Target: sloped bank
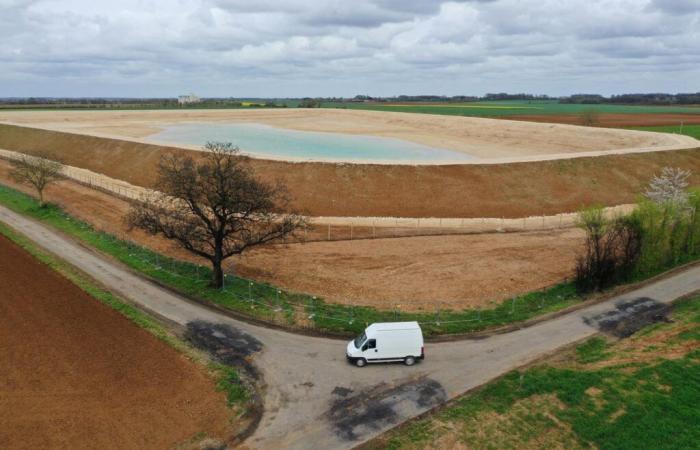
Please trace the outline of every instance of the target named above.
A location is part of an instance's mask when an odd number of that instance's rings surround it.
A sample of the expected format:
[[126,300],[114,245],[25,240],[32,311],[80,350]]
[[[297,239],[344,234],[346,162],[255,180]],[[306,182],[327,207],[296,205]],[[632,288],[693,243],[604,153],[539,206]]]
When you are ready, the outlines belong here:
[[[257,159],[250,162],[261,178],[269,180],[279,179],[288,185],[295,209],[314,216],[464,217],[462,218],[501,217],[508,218],[558,214],[577,210],[583,205],[594,202],[609,206],[634,202],[637,193],[653,174],[668,166],[690,168],[695,174],[691,184],[700,184],[700,149],[691,149],[532,162],[481,165],[477,164],[416,166],[401,165],[353,164],[304,162],[298,163]],[[84,168],[144,187],[153,187],[158,160],[162,154],[169,151],[187,153],[197,157],[199,152],[134,142],[0,124],[0,148],[32,154],[45,150],[69,165]]]

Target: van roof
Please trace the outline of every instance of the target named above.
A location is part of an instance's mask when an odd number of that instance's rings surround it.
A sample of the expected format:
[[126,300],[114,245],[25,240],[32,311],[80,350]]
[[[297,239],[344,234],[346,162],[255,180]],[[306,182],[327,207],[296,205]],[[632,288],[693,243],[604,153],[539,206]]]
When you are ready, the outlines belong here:
[[374,323],[367,327],[367,331],[380,331],[401,330],[420,329],[420,325],[414,321],[412,322],[396,322],[378,323]]

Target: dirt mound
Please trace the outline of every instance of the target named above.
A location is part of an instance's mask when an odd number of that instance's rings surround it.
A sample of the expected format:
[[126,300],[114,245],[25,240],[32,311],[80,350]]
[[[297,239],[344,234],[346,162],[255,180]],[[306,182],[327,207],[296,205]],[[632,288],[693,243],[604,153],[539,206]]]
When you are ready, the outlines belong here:
[[[695,174],[690,183],[700,184],[700,152],[696,149],[521,163],[485,165],[409,166],[336,164],[326,163],[295,163],[265,160],[252,160],[251,164],[261,177],[268,180],[281,180],[288,185],[295,209],[314,216],[477,217],[519,217],[577,211],[582,205],[597,203],[610,206],[632,202],[651,176],[666,166],[674,166],[692,170]],[[124,141],[4,125],[0,125],[0,148],[29,153],[45,150],[51,152],[67,164],[84,168],[145,187],[154,187],[157,162],[162,154],[170,151],[202,156],[197,152]]]
[[133,449],[154,448],[169,448],[200,433],[221,437],[231,432],[225,396],[215,390],[214,382],[194,363],[144,330],[138,328],[118,313],[103,305],[0,235],[0,425],[0,448],[67,448]]
[[511,158],[579,152],[670,146],[678,143],[673,137],[658,134],[654,135],[626,130],[596,129],[558,125],[544,125],[519,121],[505,121],[488,118],[406,113],[402,112],[332,109],[291,109],[220,109],[198,110],[100,111],[27,111],[0,112],[0,121],[46,129],[104,137],[131,140],[146,137],[171,124],[182,123],[253,123],[300,131],[325,132],[387,137],[465,153],[478,158]]

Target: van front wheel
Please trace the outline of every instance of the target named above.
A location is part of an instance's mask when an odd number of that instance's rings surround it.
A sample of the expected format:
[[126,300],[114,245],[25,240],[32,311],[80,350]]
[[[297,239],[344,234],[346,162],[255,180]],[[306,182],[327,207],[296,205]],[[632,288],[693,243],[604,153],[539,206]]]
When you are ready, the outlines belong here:
[[355,362],[356,366],[359,367],[364,367],[367,363],[365,359],[363,358],[358,358]]
[[404,359],[404,362],[407,366],[411,366],[415,364],[415,358],[411,356],[409,356]]

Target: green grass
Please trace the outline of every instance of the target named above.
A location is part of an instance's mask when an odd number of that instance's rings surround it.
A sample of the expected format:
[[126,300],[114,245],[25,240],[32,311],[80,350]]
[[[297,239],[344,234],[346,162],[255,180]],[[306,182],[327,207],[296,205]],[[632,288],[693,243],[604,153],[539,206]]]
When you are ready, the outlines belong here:
[[[673,315],[674,323],[651,326],[654,330],[608,346],[602,338],[594,338],[577,347],[570,363],[538,366],[524,371],[513,371],[474,394],[463,397],[434,416],[410,424],[385,436],[380,447],[390,449],[421,448],[429,446],[450,433],[454,440],[466,442],[470,448],[499,448],[538,447],[624,449],[683,449],[700,448],[700,382],[700,350],[696,347],[680,358],[667,358],[664,353],[682,340],[700,341],[700,296],[679,305]],[[655,356],[637,363],[617,362],[615,358],[629,357],[630,345],[634,345],[639,353]],[[690,328],[679,334],[681,327]]]
[[185,355],[203,365],[214,374],[217,389],[226,393],[228,407],[238,406],[243,407],[250,398],[249,388],[242,381],[237,371],[230,367],[217,363],[205,362],[191,346],[178,338],[168,330],[159,322],[144,312],[124,302],[109,292],[99,287],[72,266],[39,249],[33,242],[0,222],[0,234],[5,236],[40,261],[66,278],[98,301],[115,310],[124,316],[137,326],[146,330],[151,334]]
[[602,360],[607,356],[605,350],[607,347],[607,341],[602,337],[598,336],[588,340],[583,344],[579,345],[576,349],[578,361],[582,363],[590,363]]
[[465,333],[519,322],[573,305],[583,300],[576,293],[572,283],[564,283],[545,290],[529,293],[506,301],[492,308],[482,310],[444,311],[432,313],[408,313],[397,311],[383,311],[368,307],[353,307],[329,304],[320,299],[301,294],[282,291],[273,286],[262,283],[252,283],[248,280],[237,277],[227,276],[225,290],[209,288],[210,268],[171,259],[103,232],[94,229],[87,224],[71,217],[55,205],[39,208],[37,201],[33,198],[17,191],[0,185],[0,203],[19,213],[43,222],[115,258],[133,269],[185,294],[215,304],[246,316],[291,327],[313,326],[317,330],[347,334],[358,334],[370,323],[399,320],[404,321],[420,321],[426,335]]
[[700,140],[700,125],[685,125],[681,128],[680,123],[679,125],[669,126],[636,127],[632,127],[628,129],[631,129],[643,131],[660,132],[666,133],[681,134],[689,136],[694,138]]
[[577,114],[587,110],[592,110],[606,114],[678,113],[700,114],[700,107],[652,106],[639,106],[604,104],[598,105],[572,104],[563,104],[551,101],[503,101],[481,102],[442,105],[426,102],[407,105],[399,105],[383,103],[324,103],[322,107],[333,108],[370,110],[463,116],[492,117],[522,115],[548,115]]

